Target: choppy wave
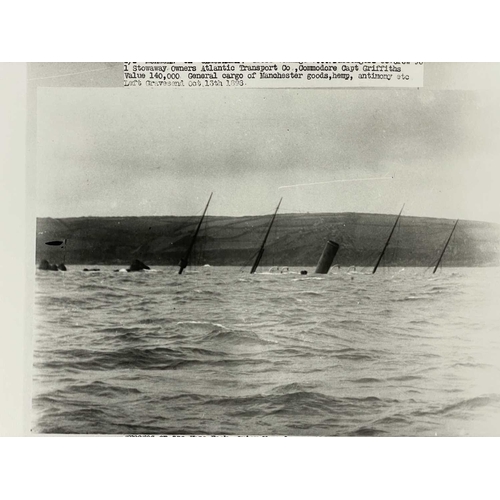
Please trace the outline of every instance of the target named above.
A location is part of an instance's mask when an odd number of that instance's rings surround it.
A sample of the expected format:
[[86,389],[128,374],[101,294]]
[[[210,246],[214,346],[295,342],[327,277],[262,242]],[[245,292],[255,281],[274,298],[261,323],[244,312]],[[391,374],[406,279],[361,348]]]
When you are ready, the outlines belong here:
[[493,291],[499,281],[499,270],[445,270],[430,279],[424,269],[383,270],[377,275],[339,271],[327,276],[247,275],[234,268],[211,268],[211,272],[178,276],[174,268],[161,268],[155,273],[117,273],[102,265],[100,273],[84,273],[72,268],[65,274],[37,272],[34,360],[33,429],[41,433],[152,434],[330,435],[335,436],[452,435],[477,434],[483,421],[499,421],[498,427],[488,427],[488,432],[500,435],[500,405],[500,341],[500,314]]

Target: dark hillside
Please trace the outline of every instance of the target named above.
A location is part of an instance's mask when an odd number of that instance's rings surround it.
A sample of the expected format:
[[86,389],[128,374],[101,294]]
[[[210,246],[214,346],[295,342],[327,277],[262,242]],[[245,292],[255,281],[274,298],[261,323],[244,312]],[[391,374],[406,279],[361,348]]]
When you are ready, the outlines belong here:
[[[43,244],[47,241],[67,238],[66,264],[127,264],[137,258],[151,265],[176,265],[187,247],[198,222],[198,217],[159,216],[155,217],[94,217],[58,219],[42,218],[37,220],[36,256],[38,262],[43,259],[58,263],[62,257],[62,250]],[[335,214],[321,213],[317,214],[278,214],[262,262],[262,266],[314,266],[318,260],[326,241],[332,239],[341,245],[334,263],[342,265],[370,266],[374,264],[389,234],[397,216],[391,215],[348,213]],[[270,219],[271,215],[255,217],[228,217],[206,216],[192,259],[192,264],[231,265],[248,265],[258,249]],[[402,216],[381,265],[408,266],[430,266],[436,262],[453,226],[453,220]],[[460,220],[446,253],[442,264],[449,266],[499,266],[500,226],[492,223]]]

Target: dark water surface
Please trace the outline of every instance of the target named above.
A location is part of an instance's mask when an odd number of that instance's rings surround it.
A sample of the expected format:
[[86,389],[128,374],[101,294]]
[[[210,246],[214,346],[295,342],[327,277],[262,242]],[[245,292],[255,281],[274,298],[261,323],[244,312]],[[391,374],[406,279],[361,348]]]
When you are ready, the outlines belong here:
[[68,272],[36,272],[33,430],[40,433],[199,434],[432,436],[437,435],[500,435],[500,269],[443,269],[433,276],[427,269],[379,269],[376,275],[337,270],[324,277],[295,274],[249,274],[236,268],[199,268],[179,277],[176,267],[160,267],[149,273],[112,273],[113,267],[101,267],[101,273],[86,273],[74,265]]

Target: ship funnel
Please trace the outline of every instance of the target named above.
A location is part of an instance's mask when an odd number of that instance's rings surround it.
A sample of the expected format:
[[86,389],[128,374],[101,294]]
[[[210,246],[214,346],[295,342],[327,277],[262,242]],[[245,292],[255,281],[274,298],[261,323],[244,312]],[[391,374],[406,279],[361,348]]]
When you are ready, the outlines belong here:
[[329,240],[326,245],[323,251],[316,268],[315,273],[320,274],[327,274],[329,271],[335,256],[339,249],[339,244],[333,241]]

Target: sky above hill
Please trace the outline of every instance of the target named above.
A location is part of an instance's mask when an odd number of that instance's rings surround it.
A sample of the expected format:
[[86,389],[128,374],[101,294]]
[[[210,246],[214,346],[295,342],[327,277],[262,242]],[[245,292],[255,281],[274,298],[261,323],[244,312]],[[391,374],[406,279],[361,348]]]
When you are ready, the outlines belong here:
[[404,202],[406,215],[484,220],[500,223],[500,206],[497,189],[500,152],[500,93],[491,91],[433,90],[420,89],[222,90],[90,88],[39,88],[37,96],[37,217],[176,215],[200,214],[211,191],[215,192],[208,214],[233,216],[271,213],[283,195],[280,212],[349,212],[398,213]]

